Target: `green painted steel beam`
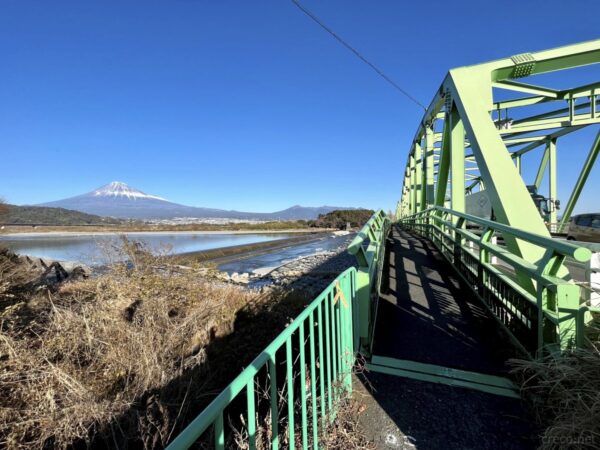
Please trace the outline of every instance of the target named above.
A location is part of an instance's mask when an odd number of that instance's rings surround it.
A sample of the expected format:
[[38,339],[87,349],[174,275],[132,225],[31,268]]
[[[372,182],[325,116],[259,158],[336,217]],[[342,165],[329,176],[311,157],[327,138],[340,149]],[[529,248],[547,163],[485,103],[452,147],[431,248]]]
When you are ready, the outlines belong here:
[[[571,107],[566,107],[530,116],[523,118],[516,119],[513,121],[513,125],[517,124],[525,123],[533,121],[540,119],[548,118],[561,115],[562,114],[569,113]],[[578,104],[574,106],[574,111],[578,111],[589,108],[592,104],[591,102],[587,102]],[[600,104],[600,99],[594,103],[596,104]]]
[[499,130],[499,133],[503,135],[513,135],[517,133],[529,133],[539,131],[549,130],[557,128],[583,126],[587,125],[600,124],[600,118],[591,118],[589,114],[581,114],[573,117],[573,120],[566,116],[547,119],[542,119],[530,122],[526,124],[514,126],[510,128]]
[[377,372],[423,381],[470,389],[497,395],[520,399],[518,388],[508,379],[491,375],[472,372],[434,365],[405,360],[398,360],[393,358],[385,357],[373,356],[371,362],[367,364],[367,369],[373,372]]
[[466,189],[467,192],[471,192],[473,188],[479,184],[481,180],[481,178],[479,177],[473,179],[472,183],[467,186]]
[[548,140],[558,138],[577,131],[584,127],[574,127],[572,128],[566,128],[550,134],[543,137],[543,139],[538,140],[512,153],[514,155],[522,155],[531,151],[542,145],[548,141]]
[[424,169],[423,160],[423,154],[422,147],[420,142],[416,142],[414,149],[414,157],[415,163],[414,168],[415,172],[414,185],[415,193],[414,200],[415,204],[414,207],[416,212],[425,209],[423,201],[424,189],[423,191],[424,184],[424,180],[423,173]]
[[559,95],[559,91],[552,89],[532,85],[518,82],[510,80],[503,80],[505,81],[491,83],[493,87],[532,94],[549,98],[557,99]]
[[525,68],[527,75],[532,75],[546,73],[594,64],[600,62],[600,40],[591,41],[533,53],[524,55],[525,63],[514,62],[520,55],[513,57],[487,63],[477,66],[479,68],[491,74],[492,81],[497,81],[514,78],[520,67],[522,68],[527,65],[531,67]]
[[549,204],[550,212],[549,221],[552,225],[557,223],[557,211],[554,203],[557,199],[557,164],[556,143],[556,139],[550,140],[548,145],[549,161]]
[[[529,106],[535,104],[552,102],[560,100],[566,100],[572,98],[576,98],[593,97],[595,92],[600,88],[599,83],[593,83],[574,88],[563,90],[559,92],[556,98],[553,98],[541,95],[502,101],[494,103],[493,110],[498,110],[510,108],[515,108],[525,106]],[[582,103],[578,105],[579,109],[589,107],[591,103]]]
[[[549,158],[549,150],[550,152],[549,144],[550,140],[546,140],[546,146],[544,150],[540,164],[534,181],[534,185],[539,189],[541,185],[547,166]],[[518,153],[517,156],[521,156]]]
[[530,97],[527,97],[497,102],[493,103],[493,108],[490,110],[498,110],[510,108],[514,108],[536,104],[549,102],[554,100],[547,97],[541,96],[534,96]]
[[431,127],[426,127],[425,144],[425,152],[426,168],[425,172],[426,186],[426,201],[425,203],[427,207],[433,206],[435,204],[434,167],[435,161],[434,154],[434,133]]
[[[487,111],[487,102],[480,92],[491,91],[489,73],[478,71],[470,71],[464,68],[450,71],[450,82],[447,86],[451,89],[470,142],[472,151],[476,158],[487,193],[498,221],[505,224],[544,236],[550,236],[549,232],[540,216],[520,175],[512,161],[511,157]],[[530,261],[537,262],[543,258],[544,253],[542,249],[521,240],[511,238],[505,239],[506,245],[514,253]],[[523,287],[534,293],[535,289],[530,277],[518,275]]]
[[547,139],[546,134],[541,136],[533,136],[518,138],[502,139],[507,148],[530,143],[535,142],[543,141]]
[[414,371],[463,380],[486,385],[510,389],[514,391],[518,391],[518,387],[509,379],[504,377],[452,368],[431,364],[408,360],[401,360],[385,356],[373,355],[370,362],[375,365],[385,366]]
[[571,216],[573,210],[584,186],[591,170],[594,165],[600,150],[600,132],[599,130],[587,156],[569,199],[566,205],[560,222],[558,231],[563,232]]
[[450,162],[450,126],[448,117],[444,122],[442,147],[437,177],[437,186],[435,200],[435,206],[444,206],[449,174]]
[[[534,181],[539,188],[549,165],[550,200],[556,201],[558,172],[556,139],[599,122],[600,81],[568,89],[553,89],[520,82],[522,78],[542,73],[600,63],[600,40],[560,48],[525,54],[473,66],[451,70],[434,96],[417,130],[413,143],[426,141],[427,128],[435,120],[444,119],[444,131],[434,133],[434,154],[439,147],[439,161],[433,160],[438,172],[434,179],[436,208],[402,219],[403,223],[412,220],[417,229],[423,231],[423,224],[444,220],[437,232],[459,237],[458,242],[462,242],[462,221],[455,218],[460,212],[441,208],[449,197],[452,208],[460,209],[465,190],[465,179],[472,179],[466,190],[471,191],[478,184],[486,190],[498,222],[484,225],[503,234],[507,246],[500,249],[481,243],[482,252],[507,259],[513,263],[519,289],[541,309],[540,347],[553,342],[564,350],[575,340],[578,300],[577,285],[567,282],[568,272],[563,265],[564,257],[551,252],[552,245],[540,245],[537,241],[541,236],[549,239],[549,233],[521,175],[525,171],[523,155],[546,143],[547,147]],[[588,157],[570,200],[570,208],[574,206],[598,151],[595,144]],[[466,140],[461,143],[462,157],[458,157],[458,141],[453,134],[452,110],[457,112],[466,133]],[[495,88],[524,92],[533,96],[503,101],[494,101]],[[411,187],[408,183],[408,189],[403,191],[403,202],[410,204]],[[535,105],[546,104],[551,111],[539,113]],[[476,163],[479,176],[470,173],[472,158]],[[416,147],[414,143],[408,156],[414,158]],[[550,220],[555,222],[557,213],[551,210]],[[517,108],[516,112],[500,111],[508,107]],[[465,145],[469,148],[469,155],[464,155]],[[504,279],[505,274],[497,273],[498,278]],[[509,228],[501,231],[500,224]],[[502,122],[492,120],[496,115]],[[555,107],[557,100],[564,103]]]

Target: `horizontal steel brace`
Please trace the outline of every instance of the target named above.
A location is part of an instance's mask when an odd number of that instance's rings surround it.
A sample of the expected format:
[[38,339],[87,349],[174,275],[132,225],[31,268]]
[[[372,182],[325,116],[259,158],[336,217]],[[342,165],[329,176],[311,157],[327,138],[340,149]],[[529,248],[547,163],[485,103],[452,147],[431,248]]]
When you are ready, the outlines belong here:
[[600,118],[590,118],[590,114],[581,114],[574,117],[572,121],[567,117],[559,117],[552,121],[545,120],[541,120],[537,123],[533,122],[525,126],[518,126],[508,129],[500,130],[500,134],[504,135],[518,133],[526,133],[551,129],[589,125],[600,123]]
[[551,98],[557,98],[559,94],[559,91],[542,87],[506,80],[492,83],[492,87],[494,87],[516,91],[538,95]]
[[467,371],[429,364],[406,360],[402,360],[374,355],[371,360],[367,365],[367,369],[376,372],[424,381],[471,389],[497,395],[520,399],[518,389],[511,380],[503,377]]

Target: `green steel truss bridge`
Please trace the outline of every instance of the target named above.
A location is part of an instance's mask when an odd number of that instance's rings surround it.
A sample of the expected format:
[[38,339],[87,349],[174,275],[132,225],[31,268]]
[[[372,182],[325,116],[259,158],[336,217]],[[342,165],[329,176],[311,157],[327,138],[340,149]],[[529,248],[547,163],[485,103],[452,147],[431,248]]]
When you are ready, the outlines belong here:
[[[600,40],[450,70],[422,118],[408,152],[402,191],[394,218],[379,211],[366,224],[349,247],[358,264],[338,276],[255,360],[204,409],[170,445],[171,450],[196,446],[220,449],[242,445],[246,448],[324,448],[329,428],[345,398],[356,396],[369,397],[365,425],[380,448],[533,448],[532,432],[522,408],[520,392],[508,375],[508,358],[537,358],[586,345],[586,332],[600,312],[582,285],[572,278],[572,265],[586,265],[594,255],[589,249],[552,236],[551,231],[563,232],[600,149],[600,132],[595,135],[559,222],[557,195],[557,156],[563,136],[600,124],[600,81],[566,89],[547,86],[543,74],[571,70],[575,79],[580,67],[600,63]],[[376,390],[369,395],[353,373],[359,366]],[[535,195],[547,173],[549,195],[541,203]],[[525,181],[521,173],[533,160],[536,177],[532,184]],[[474,200],[486,214],[470,214]]]

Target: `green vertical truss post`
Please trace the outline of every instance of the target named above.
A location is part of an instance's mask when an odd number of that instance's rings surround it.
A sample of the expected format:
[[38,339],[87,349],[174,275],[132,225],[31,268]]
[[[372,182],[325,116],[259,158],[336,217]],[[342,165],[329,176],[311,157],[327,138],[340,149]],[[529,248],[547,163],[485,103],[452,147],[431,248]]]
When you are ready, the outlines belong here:
[[450,132],[449,121],[447,118],[444,122],[443,137],[441,153],[438,168],[437,189],[435,199],[435,206],[444,206],[448,181],[450,162]]
[[549,224],[557,224],[557,211],[555,202],[557,199],[557,168],[556,139],[551,139],[548,146],[549,160],[549,208]]
[[450,159],[451,169],[451,206],[453,210],[460,212],[465,212],[465,163],[464,128],[458,110],[453,106],[450,113],[450,151],[451,155]]
[[432,125],[426,127],[425,142],[425,204],[428,209],[435,204],[434,175],[434,139],[435,141]]
[[538,189],[540,188],[548,163],[549,159],[550,146],[550,142],[547,140],[542,157],[534,182],[535,187]]
[[417,199],[416,176],[416,159],[413,153],[410,157],[410,195],[409,199],[410,209],[411,214],[415,214],[418,211],[417,206]]
[[418,141],[415,145],[414,155],[415,161],[415,190],[416,188],[415,197],[415,212],[421,211],[424,207],[423,197],[424,193],[423,186],[424,188],[424,180],[423,173],[424,169],[423,158],[423,154],[421,145]]
[[588,154],[570,197],[566,205],[560,222],[558,231],[562,233],[564,231],[583,188],[586,182],[590,172],[595,163],[597,157],[600,150],[600,130],[596,136],[589,153]]

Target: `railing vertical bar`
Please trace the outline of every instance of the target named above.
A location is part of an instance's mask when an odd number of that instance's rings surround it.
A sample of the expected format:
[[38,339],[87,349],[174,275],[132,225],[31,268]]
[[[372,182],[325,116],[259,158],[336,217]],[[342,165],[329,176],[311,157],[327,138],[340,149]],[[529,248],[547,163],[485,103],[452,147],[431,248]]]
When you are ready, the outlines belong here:
[[318,420],[317,422],[318,411],[316,393],[316,366],[315,343],[314,329],[315,325],[314,320],[314,311],[311,311],[309,318],[309,335],[310,357],[310,373],[311,371],[310,381],[312,405],[312,420],[313,442],[313,449],[318,450]]
[[352,350],[352,343],[351,330],[352,326],[351,317],[352,311],[351,313],[352,295],[351,290],[352,282],[351,277],[344,276],[342,286],[347,303],[342,311],[342,328],[344,340],[343,351],[345,379],[346,389],[351,390],[352,378],[351,380],[352,360],[353,353]]
[[268,365],[270,380],[270,394],[271,416],[272,439],[271,446],[272,450],[278,450],[279,444],[279,429],[278,396],[277,381],[276,358],[275,352],[269,360]]
[[300,380],[299,384],[300,388],[301,408],[301,424],[302,446],[304,450],[308,450],[307,415],[306,383],[306,372],[305,349],[305,323],[303,322],[299,328],[299,340],[300,362]]
[[345,376],[343,362],[343,349],[342,345],[341,338],[340,315],[342,306],[342,301],[340,298],[334,306],[336,326],[337,351],[338,357],[337,359],[338,363],[337,385],[338,395],[339,397],[343,377]]
[[347,367],[346,356],[346,331],[345,324],[343,318],[343,312],[347,309],[346,302],[347,298],[346,293],[346,279],[342,277],[340,281],[340,286],[344,300],[340,300],[339,305],[339,311],[338,313],[339,319],[340,349],[340,355],[342,380],[345,384],[346,365]]
[[329,304],[331,300],[331,292],[328,292],[325,298],[324,310],[325,316],[324,320],[325,324],[326,352],[326,360],[327,382],[327,412],[331,411],[332,407],[332,389],[331,382],[332,384],[331,352],[331,332],[329,318]]
[[319,303],[317,308],[318,330],[319,363],[319,377],[320,393],[321,415],[323,419],[326,413],[325,406],[325,374],[324,370],[325,360],[326,359],[324,351],[323,340],[323,322],[322,305],[325,301],[326,297],[325,295],[323,302]]
[[[353,322],[354,306],[354,299],[356,296],[356,287],[355,274],[353,271],[350,275],[350,291],[349,293],[350,299],[349,303],[350,309],[347,316],[349,323],[348,325],[349,343],[348,347],[351,357],[350,364],[352,368],[354,365],[355,357],[356,353],[354,347],[354,326]],[[350,375],[349,379],[350,389],[352,385],[352,378]]]
[[214,427],[215,449],[218,450],[225,450],[224,429],[224,424],[223,413],[222,411],[217,417],[214,423]]
[[256,450],[256,425],[255,402],[255,398],[254,377],[252,377],[248,383],[246,387],[247,397],[247,419],[248,423],[247,426],[248,432],[249,446],[250,450]]
[[337,361],[338,356],[337,349],[337,333],[335,321],[335,299],[331,296],[332,297],[329,305],[330,309],[331,333],[332,349],[331,353],[332,357],[332,371],[333,395],[333,400],[337,399],[336,398],[335,386],[337,381],[337,376],[338,372]]
[[288,426],[289,446],[290,450],[294,450],[294,405],[293,382],[293,370],[292,347],[291,336],[289,336],[286,341],[286,361],[287,379],[288,401]]

